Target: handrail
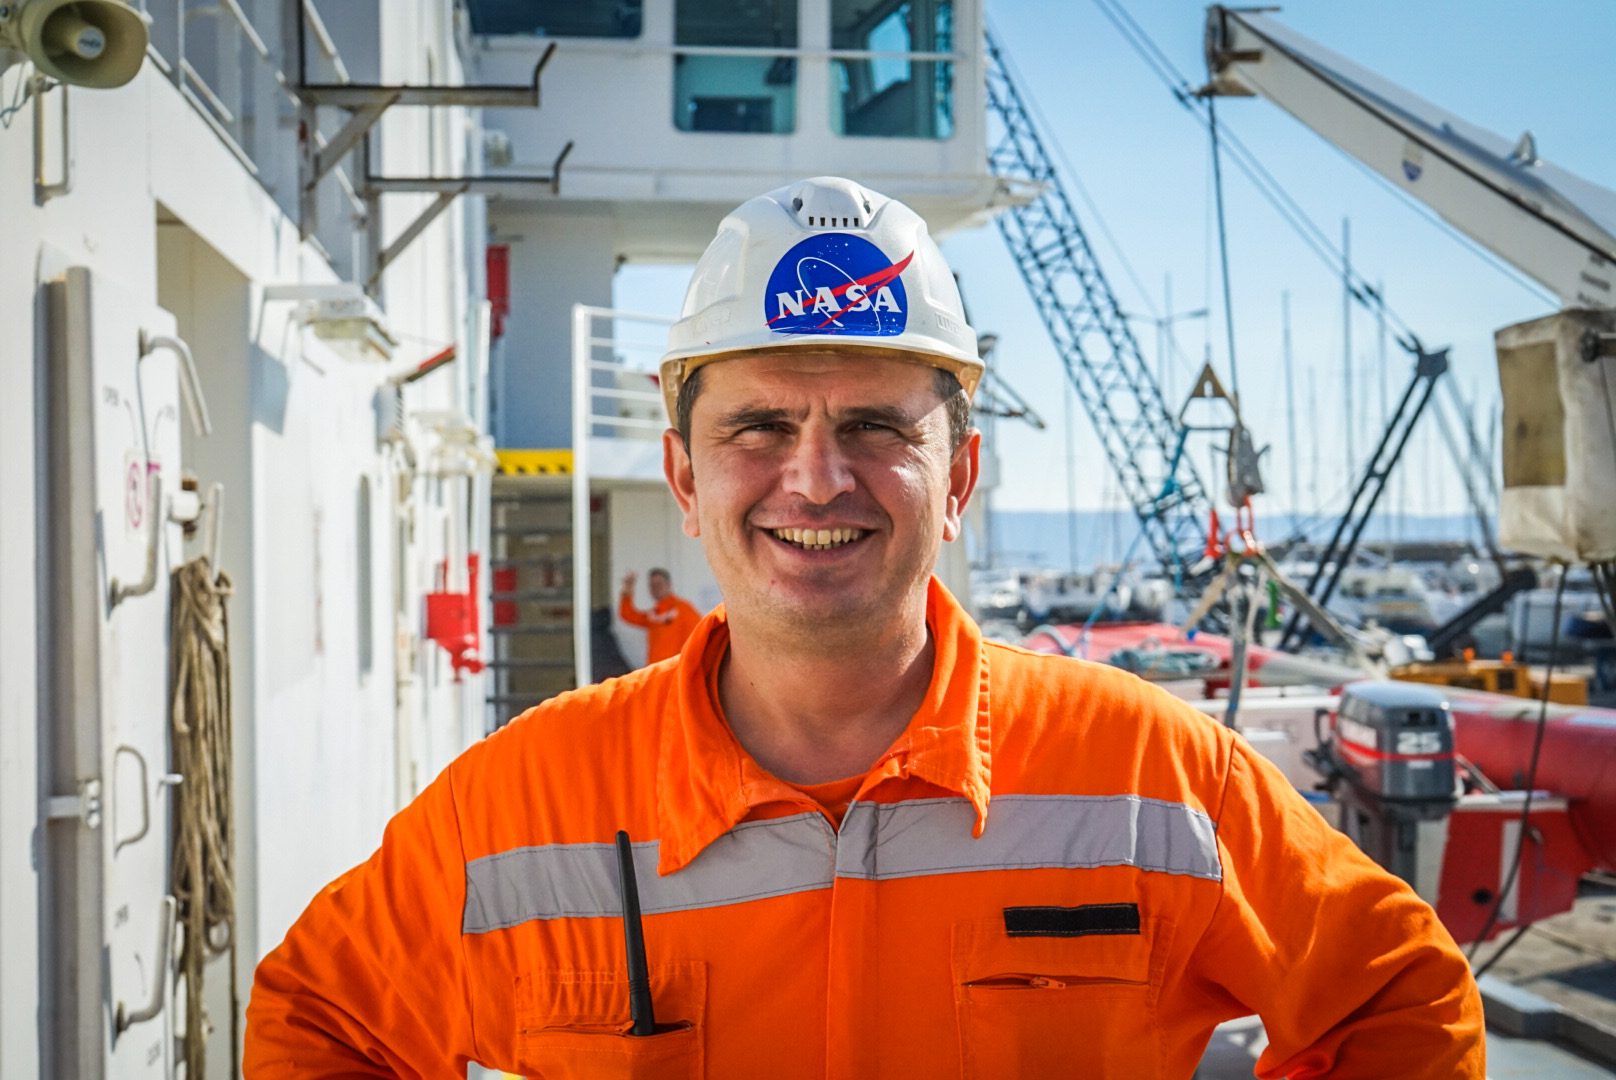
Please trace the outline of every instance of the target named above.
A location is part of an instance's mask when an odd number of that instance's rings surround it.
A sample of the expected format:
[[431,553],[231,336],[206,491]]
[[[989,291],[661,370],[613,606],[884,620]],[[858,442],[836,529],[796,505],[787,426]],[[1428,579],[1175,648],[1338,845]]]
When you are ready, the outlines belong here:
[[267,61],[271,60],[270,50],[249,20],[247,16],[240,6],[238,0],[220,0],[224,8],[230,12],[238,23],[250,42],[263,60]]
[[162,478],[159,472],[150,476],[150,501],[144,574],[140,581],[132,585],[113,577],[109,580],[109,609],[117,606],[124,600],[145,595],[151,592],[156,583],[158,557],[162,539],[162,528],[168,517],[162,496]]
[[190,346],[181,338],[165,335],[147,335],[143,332],[141,338],[141,358],[163,348],[175,353],[180,361],[181,387],[183,400],[189,416],[197,433],[203,436],[211,435],[212,427],[209,412]]
[[219,119],[225,124],[234,124],[237,118],[232,110],[221,100],[187,58],[181,57],[180,62],[182,72],[187,79],[196,89],[204,100],[213,110]]
[[333,39],[314,5],[313,0],[302,0],[303,12],[321,50],[330,61],[339,82],[348,83],[352,81]]
[[589,418],[590,425],[637,427],[659,432],[665,430],[669,426],[667,422],[662,420],[654,420],[644,417],[622,416],[592,413]]
[[172,939],[177,916],[177,902],[173,895],[163,897],[158,947],[151,996],[146,1005],[137,1010],[129,1011],[125,1003],[119,1000],[115,1013],[114,1041],[133,1025],[156,1018],[165,1007],[172,966]]

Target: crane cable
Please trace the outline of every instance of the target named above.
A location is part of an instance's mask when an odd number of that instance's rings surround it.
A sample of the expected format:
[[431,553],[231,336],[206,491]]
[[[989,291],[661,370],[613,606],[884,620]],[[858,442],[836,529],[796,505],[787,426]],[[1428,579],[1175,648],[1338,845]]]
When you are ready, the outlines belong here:
[[228,954],[231,1010],[232,1075],[240,1068],[239,998],[237,984],[232,771],[233,765],[229,639],[226,599],[234,592],[229,575],[215,574],[208,559],[201,555],[174,570],[171,577],[172,644],[171,651],[172,700],[170,714],[174,767],[183,778],[177,789],[178,808],[170,887],[178,905],[178,917],[184,929],[179,965],[186,982],[186,1024],[183,1047],[186,1080],[204,1080],[209,1022],[203,1002],[204,967],[210,958]]
[[[1335,273],[1342,264],[1342,255],[1334,243],[1249,148],[1225,125],[1218,135],[1237,166],[1311,251]],[[1096,6],[1175,98],[1203,125],[1209,125],[1209,98],[1205,107],[1188,80],[1118,0],[1095,0]],[[1541,288],[1457,230],[1355,158],[1345,155],[1352,163],[1401,199],[1405,206],[1452,237],[1497,270],[1535,296],[1549,299]],[[1369,280],[1354,270],[1348,281],[1353,297],[1367,308],[1379,303],[1406,349],[1416,340],[1409,325],[1384,299]]]
[[1209,96],[1207,103],[1219,249],[1231,385],[1230,389],[1236,404],[1236,413],[1238,418],[1239,385],[1232,306],[1232,288],[1229,267],[1228,241],[1226,232],[1219,132],[1214,101]]

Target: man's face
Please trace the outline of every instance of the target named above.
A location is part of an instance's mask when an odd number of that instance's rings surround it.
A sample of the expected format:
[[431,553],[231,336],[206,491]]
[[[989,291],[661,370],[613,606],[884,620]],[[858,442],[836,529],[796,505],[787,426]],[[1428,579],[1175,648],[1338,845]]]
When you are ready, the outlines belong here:
[[946,414],[929,367],[890,359],[803,352],[739,358],[708,364],[692,413],[690,448],[671,430],[665,437],[665,461],[670,485],[684,512],[684,531],[700,539],[729,610],[768,617],[783,627],[843,635],[890,622],[925,586],[942,542],[958,536],[961,512],[975,484],[979,436],[974,432],[956,452],[951,448]]
[[671,586],[667,577],[661,574],[653,573],[648,576],[647,582],[649,593],[654,600],[659,601],[668,596],[671,591]]

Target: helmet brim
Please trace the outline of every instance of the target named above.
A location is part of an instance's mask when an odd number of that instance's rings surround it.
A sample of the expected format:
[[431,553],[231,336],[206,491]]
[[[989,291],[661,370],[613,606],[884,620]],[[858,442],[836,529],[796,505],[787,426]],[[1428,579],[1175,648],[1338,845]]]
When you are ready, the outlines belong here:
[[677,401],[680,388],[693,372],[715,362],[785,354],[811,353],[853,355],[887,359],[949,371],[958,379],[968,398],[973,399],[984,369],[981,360],[969,361],[947,353],[871,344],[839,338],[813,338],[758,347],[742,348],[717,353],[701,352],[685,357],[673,355],[664,358],[660,368],[659,379],[670,424],[677,426]]

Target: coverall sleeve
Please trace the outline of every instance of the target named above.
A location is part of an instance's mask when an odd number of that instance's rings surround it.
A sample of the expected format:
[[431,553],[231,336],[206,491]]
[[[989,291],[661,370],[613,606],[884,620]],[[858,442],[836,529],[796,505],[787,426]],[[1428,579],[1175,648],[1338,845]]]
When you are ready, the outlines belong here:
[[620,599],[618,611],[619,618],[626,623],[641,627],[649,627],[651,621],[647,615],[634,607],[631,597],[625,594],[620,594]]
[[1404,882],[1381,869],[1301,798],[1276,768],[1237,740],[1217,824],[1217,837],[1223,864],[1223,894],[1196,953],[1195,974],[1262,1018],[1269,1041],[1254,1070],[1261,1080],[1347,1080],[1393,1077],[1409,1080],[1485,1079],[1484,1023],[1480,995],[1466,960],[1430,907]]
[[242,1074],[249,1080],[297,1077],[363,1077],[438,1078],[465,1074],[466,1062],[476,1057],[461,933],[465,888],[465,862],[451,780],[452,766],[388,824],[381,847],[371,858],[322,890],[292,927],[283,942],[258,965],[248,1011]]

